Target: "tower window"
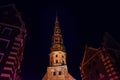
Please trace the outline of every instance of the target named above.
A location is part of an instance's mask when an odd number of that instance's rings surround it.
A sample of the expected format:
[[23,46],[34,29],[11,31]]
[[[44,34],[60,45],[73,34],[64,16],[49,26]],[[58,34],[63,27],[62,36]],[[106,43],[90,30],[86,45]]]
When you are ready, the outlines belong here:
[[55,56],[58,57],[58,55]]
[[53,72],[53,76],[57,75],[56,74],[56,72]]
[[62,57],[63,58],[64,58],[63,54]]
[[56,60],[56,63],[58,63],[58,60]]
[[63,72],[59,71],[59,75],[62,75],[62,73]]
[[62,61],[62,64],[64,64],[64,61]]

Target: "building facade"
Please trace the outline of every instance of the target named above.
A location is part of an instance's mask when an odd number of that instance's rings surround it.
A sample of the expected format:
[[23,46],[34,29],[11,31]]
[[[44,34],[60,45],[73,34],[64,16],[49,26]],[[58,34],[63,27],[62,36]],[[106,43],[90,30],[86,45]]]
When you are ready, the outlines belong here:
[[63,44],[63,39],[61,33],[61,31],[59,25],[58,18],[56,17],[55,25],[53,37],[52,35],[52,45],[50,49],[51,51],[49,55],[50,59],[49,63],[50,63],[49,67],[47,67],[47,71],[42,80],[75,80],[69,73],[67,68],[66,59],[66,55],[65,48]]
[[20,75],[20,70],[21,62],[23,58],[24,45],[26,34],[26,30],[25,25],[22,20],[20,14],[17,10],[14,4],[8,4],[10,5],[0,6],[0,80],[21,80],[20,76],[19,73]]
[[85,49],[83,59],[80,67],[82,80],[120,80],[120,60],[119,62],[120,58],[120,47],[119,43],[118,43],[107,33],[105,33],[104,39],[101,47],[97,48],[94,48],[90,46],[86,46]]

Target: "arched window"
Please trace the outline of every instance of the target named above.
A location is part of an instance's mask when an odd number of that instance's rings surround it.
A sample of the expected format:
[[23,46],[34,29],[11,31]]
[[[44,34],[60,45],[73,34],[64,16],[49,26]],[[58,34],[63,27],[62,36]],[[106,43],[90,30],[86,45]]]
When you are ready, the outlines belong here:
[[56,60],[56,63],[58,63],[58,60]]
[[64,65],[64,61],[62,59],[62,65]]
[[58,55],[55,56],[58,57]]
[[56,72],[53,72],[53,76],[57,75],[56,74]]

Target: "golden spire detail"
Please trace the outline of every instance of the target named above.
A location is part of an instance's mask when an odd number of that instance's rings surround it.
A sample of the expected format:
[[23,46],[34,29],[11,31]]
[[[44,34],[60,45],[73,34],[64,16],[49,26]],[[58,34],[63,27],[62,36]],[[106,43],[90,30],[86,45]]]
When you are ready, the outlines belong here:
[[56,16],[55,25],[54,29],[54,33],[52,37],[52,42],[51,51],[65,51],[63,43],[63,39],[61,33],[61,31],[59,25],[58,16]]

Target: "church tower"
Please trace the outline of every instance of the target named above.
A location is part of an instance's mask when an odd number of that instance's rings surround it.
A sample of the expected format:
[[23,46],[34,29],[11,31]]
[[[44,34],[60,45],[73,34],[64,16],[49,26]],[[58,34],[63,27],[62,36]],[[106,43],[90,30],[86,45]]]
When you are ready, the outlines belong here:
[[56,15],[55,27],[54,28],[54,32],[52,38],[52,44],[50,50],[50,55],[49,53],[50,59],[50,63],[49,61],[50,64],[48,68],[47,66],[47,71],[42,80],[75,80],[68,72],[66,61],[66,55],[65,48],[63,44],[63,39],[61,33],[61,31],[59,25],[58,17]]

